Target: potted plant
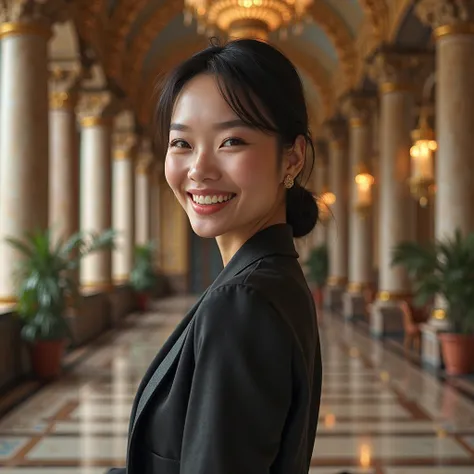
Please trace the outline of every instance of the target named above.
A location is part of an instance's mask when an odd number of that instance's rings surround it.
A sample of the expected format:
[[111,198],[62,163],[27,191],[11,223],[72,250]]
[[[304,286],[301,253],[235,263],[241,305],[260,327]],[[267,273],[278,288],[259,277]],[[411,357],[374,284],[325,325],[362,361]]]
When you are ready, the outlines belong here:
[[137,305],[140,311],[145,311],[149,308],[150,292],[154,289],[157,282],[157,277],[153,263],[153,255],[155,248],[154,242],[148,242],[148,243],[135,246],[135,253],[134,266],[130,275],[130,283],[135,291],[137,298]]
[[311,252],[307,263],[309,268],[309,276],[311,281],[314,285],[313,294],[317,308],[321,308],[323,304],[323,291],[328,277],[329,267],[329,259],[327,245],[320,245],[313,249]]
[[405,267],[414,284],[415,295],[414,304],[421,306],[434,299],[437,294],[444,300],[446,316],[450,327],[448,331],[439,334],[442,353],[447,373],[451,375],[458,375],[474,372],[474,232],[464,237],[457,229],[454,236],[428,245],[423,245],[413,242],[403,242],[394,248],[392,256],[392,265],[401,265]]
[[74,273],[83,257],[92,252],[113,247],[115,231],[109,230],[101,234],[79,232],[67,239],[59,239],[55,242],[52,241],[50,229],[26,232],[22,239],[9,238],[5,240],[21,254],[15,274],[17,305],[16,311],[21,321],[21,336],[29,345],[33,371],[41,379],[46,380],[58,376],[61,371],[61,362],[67,338],[71,335],[65,313],[67,301],[75,301],[78,291],[78,283]]

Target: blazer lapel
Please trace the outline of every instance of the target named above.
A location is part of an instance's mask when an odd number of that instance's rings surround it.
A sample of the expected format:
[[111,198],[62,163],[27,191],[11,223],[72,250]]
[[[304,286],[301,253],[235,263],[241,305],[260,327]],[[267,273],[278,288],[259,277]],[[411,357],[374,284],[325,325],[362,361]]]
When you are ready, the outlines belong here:
[[132,410],[130,421],[130,425],[129,446],[136,427],[140,417],[152,396],[159,386],[161,382],[175,362],[179,355],[195,312],[207,292],[206,290],[201,296],[194,306],[188,312],[175,331],[171,340],[170,338],[159,352],[149,367],[143,378],[137,391]]

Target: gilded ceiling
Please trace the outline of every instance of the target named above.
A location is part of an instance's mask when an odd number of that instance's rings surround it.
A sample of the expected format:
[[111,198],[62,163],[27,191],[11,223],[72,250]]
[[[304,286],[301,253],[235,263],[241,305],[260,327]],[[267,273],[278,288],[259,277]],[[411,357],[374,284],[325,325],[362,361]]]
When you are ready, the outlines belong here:
[[[145,124],[149,120],[153,102],[152,95],[159,77],[181,60],[207,44],[205,38],[197,33],[195,25],[185,26],[183,19],[183,0],[77,0],[72,3],[74,10],[74,25],[82,41],[91,46],[103,69],[102,75],[124,92],[141,122]],[[402,0],[313,0],[303,31],[298,35],[290,33],[286,39],[280,39],[279,34],[272,34],[268,39],[289,56],[300,71],[307,93],[312,123],[317,124],[329,116],[334,106],[335,99],[346,91],[357,86],[363,74],[364,56],[382,41],[390,41],[390,34],[394,31],[412,1]],[[54,59],[77,56],[77,44],[70,28],[61,28],[52,46]]]

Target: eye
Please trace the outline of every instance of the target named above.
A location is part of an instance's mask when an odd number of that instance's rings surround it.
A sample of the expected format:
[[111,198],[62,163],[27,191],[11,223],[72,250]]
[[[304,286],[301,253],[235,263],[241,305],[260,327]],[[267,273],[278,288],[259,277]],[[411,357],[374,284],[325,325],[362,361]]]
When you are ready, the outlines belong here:
[[179,149],[186,148],[191,148],[189,144],[184,140],[180,139],[174,139],[176,140],[172,140],[169,145],[170,148],[181,148]]
[[223,142],[221,146],[225,147],[229,147],[246,145],[246,142],[242,139],[235,137],[230,137]]

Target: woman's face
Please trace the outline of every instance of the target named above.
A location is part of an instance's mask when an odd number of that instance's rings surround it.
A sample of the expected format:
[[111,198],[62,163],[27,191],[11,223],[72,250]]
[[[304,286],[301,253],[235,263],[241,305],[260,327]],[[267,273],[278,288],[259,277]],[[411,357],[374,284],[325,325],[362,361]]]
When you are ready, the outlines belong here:
[[176,102],[172,116],[165,166],[166,179],[188,216],[193,229],[200,237],[215,237],[236,234],[247,238],[257,231],[277,221],[284,221],[285,216],[283,180],[288,169],[288,160],[283,158],[279,167],[277,138],[245,125],[232,110],[220,94],[215,78],[204,74],[195,77],[185,85]]

